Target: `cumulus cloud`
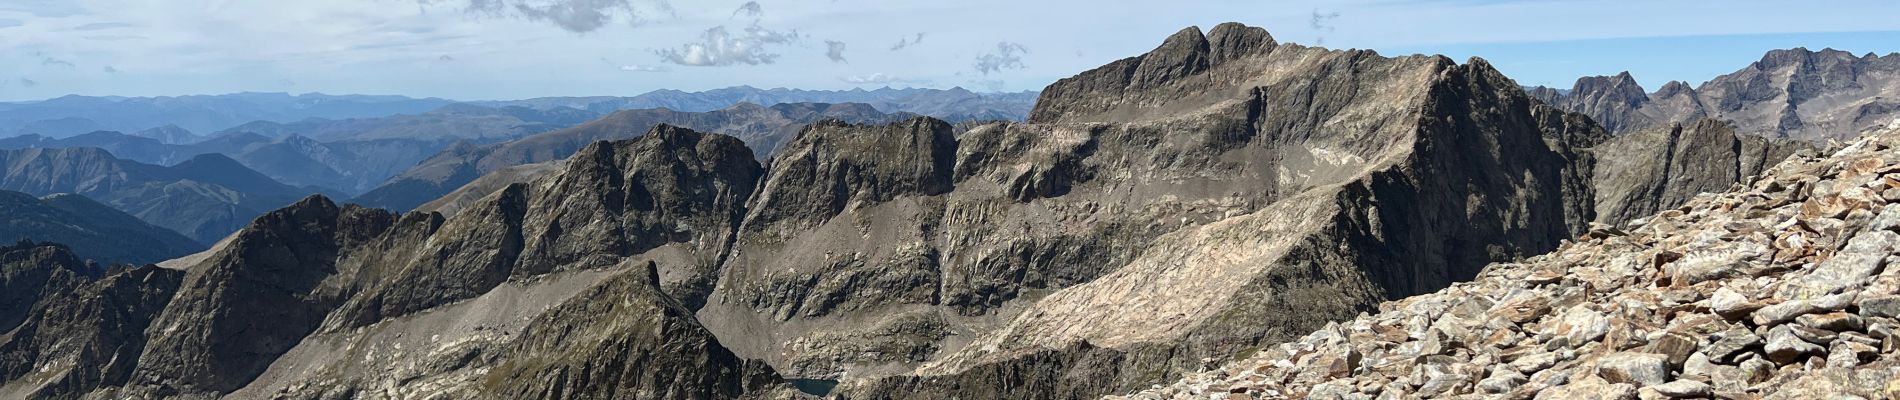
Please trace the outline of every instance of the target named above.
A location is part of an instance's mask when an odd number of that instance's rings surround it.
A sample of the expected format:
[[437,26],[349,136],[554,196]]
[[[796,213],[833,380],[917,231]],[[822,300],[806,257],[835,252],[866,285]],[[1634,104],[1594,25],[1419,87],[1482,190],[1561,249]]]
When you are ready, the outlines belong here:
[[736,9],[731,16],[734,18],[744,16],[754,18],[758,18],[763,16],[763,10],[761,5],[756,1],[748,1]]
[[846,43],[840,41],[826,40],[827,50],[826,55],[832,62],[847,62],[843,54],[846,49]]
[[442,62],[444,63],[456,61],[456,58],[450,55],[441,55],[435,60],[438,62]]
[[890,47],[890,51],[898,51],[921,43],[925,36],[925,32],[917,32],[914,37],[906,37],[902,38],[896,43]]
[[882,73],[875,73],[868,75],[848,76],[838,78],[843,82],[862,85],[869,84],[887,85],[896,84],[928,84],[928,80],[902,78]]
[[713,27],[702,33],[698,41],[683,44],[676,48],[655,50],[664,62],[687,66],[719,66],[772,64],[780,55],[769,51],[768,47],[793,43],[799,38],[796,31],[780,32],[762,27],[755,22],[736,34],[728,31],[724,26]]
[[102,71],[109,74],[116,74],[120,72],[117,68],[112,66],[108,65],[103,67],[102,66]]
[[26,78],[19,78],[18,80],[19,84],[23,87],[37,87],[39,84],[39,82]]
[[1022,55],[1029,53],[1027,48],[1021,44],[1010,42],[999,42],[992,52],[980,55],[975,59],[974,70],[984,75],[1001,72],[1008,69],[1021,69],[1026,67],[1022,60]]
[[665,72],[670,70],[662,66],[656,66],[633,64],[620,66],[618,67],[620,70],[630,72]]
[[672,14],[672,7],[663,0],[555,0],[417,0],[421,4],[450,3],[463,4],[465,11],[500,16],[513,16],[534,21],[548,22],[562,29],[578,33],[592,32],[616,21],[638,24],[654,14]]

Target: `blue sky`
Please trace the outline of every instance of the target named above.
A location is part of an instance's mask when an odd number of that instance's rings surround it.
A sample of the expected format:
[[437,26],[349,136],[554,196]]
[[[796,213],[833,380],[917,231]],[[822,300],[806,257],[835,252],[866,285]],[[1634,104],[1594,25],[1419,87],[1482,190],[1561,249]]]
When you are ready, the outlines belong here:
[[1441,53],[1456,57],[1483,56],[1522,83],[1568,87],[1576,77],[1629,70],[1652,89],[1669,80],[1702,81],[1743,67],[1769,49],[1801,46],[1887,54],[1900,48],[1900,1],[1834,1],[1790,6],[1787,1],[1229,0],[1122,1],[1117,0],[321,0],[0,0],[0,100],[40,99],[69,94],[150,96],[258,91],[394,94],[470,99],[496,99],[568,95],[630,95],[661,88],[697,90],[738,85],[819,89],[962,86],[978,90],[1035,90],[1058,78],[1147,50],[1181,27],[1235,21],[1268,28],[1279,40],[1311,45],[1376,49],[1384,54]]

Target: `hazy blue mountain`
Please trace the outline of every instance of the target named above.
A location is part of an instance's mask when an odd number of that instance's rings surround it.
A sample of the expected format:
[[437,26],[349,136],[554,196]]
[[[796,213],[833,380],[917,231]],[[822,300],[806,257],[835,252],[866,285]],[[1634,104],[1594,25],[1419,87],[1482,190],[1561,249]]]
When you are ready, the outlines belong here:
[[104,263],[152,263],[193,253],[203,248],[201,244],[176,232],[150,224],[126,213],[83,196],[72,194],[57,194],[40,198],[21,192],[0,190],[0,240],[9,243],[22,240],[56,242],[70,246],[82,256]]
[[975,93],[962,88],[942,89],[909,88],[905,89],[882,88],[874,90],[858,89],[839,91],[785,89],[757,89],[748,85],[697,92],[688,92],[676,90],[659,90],[631,97],[552,97],[507,101],[477,102],[484,105],[501,106],[519,106],[539,109],[572,108],[604,113],[623,110],[663,108],[676,111],[697,112],[714,111],[742,103],[770,106],[785,103],[864,103],[886,113],[904,112],[935,117],[953,122],[972,120],[1024,120],[1037,99],[1039,93],[1031,91],[1008,93]]
[[148,223],[181,233],[201,243],[214,242],[248,223],[263,212],[283,206],[316,191],[284,185],[221,154],[202,154],[172,166],[151,165],[118,158],[102,149],[86,147],[0,150],[0,189],[23,192],[38,196],[65,193],[84,195],[132,215]]
[[170,125],[194,132],[214,132],[258,120],[288,122],[316,118],[340,119],[423,113],[454,102],[445,99],[385,96],[264,93],[238,93],[234,94],[165,97],[67,96],[40,101],[0,103],[0,135],[34,134],[60,138],[101,130],[133,132]]

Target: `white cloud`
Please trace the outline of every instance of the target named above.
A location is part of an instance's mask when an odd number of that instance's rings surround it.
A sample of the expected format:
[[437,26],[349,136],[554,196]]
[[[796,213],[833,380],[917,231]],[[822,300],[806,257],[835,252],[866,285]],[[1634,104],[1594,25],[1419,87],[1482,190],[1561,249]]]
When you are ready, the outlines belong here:
[[425,5],[447,2],[463,5],[466,11],[501,16],[514,16],[533,21],[547,22],[568,31],[579,33],[592,32],[618,20],[637,25],[658,14],[671,14],[673,10],[671,4],[661,0],[640,1],[628,0],[416,0]]
[[975,70],[984,75],[1000,72],[1009,69],[1022,69],[1027,67],[1022,60],[1022,55],[1027,54],[1029,50],[1021,44],[1010,42],[998,42],[995,50],[989,53],[979,55],[976,59],[974,66]]
[[874,74],[841,77],[840,80],[847,83],[859,85],[880,85],[903,84],[928,84],[929,80],[911,79],[902,78],[882,73],[872,73]]
[[670,70],[668,68],[661,66],[656,66],[633,64],[628,65],[619,66],[619,70],[631,72],[665,72]]
[[687,66],[717,66],[773,64],[780,55],[769,51],[768,47],[793,43],[799,38],[797,32],[780,32],[768,29],[754,23],[737,34],[731,34],[723,25],[708,29],[702,33],[698,41],[684,44],[677,48],[656,50],[656,54],[666,62]]

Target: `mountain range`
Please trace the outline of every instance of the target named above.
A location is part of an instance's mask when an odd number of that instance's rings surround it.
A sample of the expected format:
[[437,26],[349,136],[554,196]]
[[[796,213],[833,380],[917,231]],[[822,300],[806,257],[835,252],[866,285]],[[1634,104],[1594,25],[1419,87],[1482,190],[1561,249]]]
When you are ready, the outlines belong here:
[[659,90],[632,97],[552,97],[510,101],[478,102],[478,104],[497,106],[519,106],[545,110],[565,107],[591,111],[604,114],[616,111],[642,109],[663,109],[686,112],[706,112],[720,110],[742,102],[768,107],[784,103],[864,103],[884,113],[907,113],[930,116],[954,122],[1000,120],[1024,120],[1037,98],[1037,92],[999,93],[977,93],[958,87],[945,90],[916,88],[832,91],[785,89],[757,89],[747,85],[699,92],[687,92],[675,90]]
[[[85,147],[50,149],[0,150],[0,189],[27,193],[36,197],[65,193],[81,195],[132,215],[145,222],[181,233],[199,243],[212,243],[250,223],[251,219],[269,210],[287,205],[305,195],[307,191],[279,183],[227,157],[216,154],[203,154],[171,166],[150,165],[117,158],[104,150]],[[167,246],[149,250],[162,253],[179,246]],[[80,249],[89,249],[93,245],[75,243]]]
[[[1181,29],[1152,50],[1054,82],[1017,121],[953,121],[857,103],[742,103],[701,110],[625,109],[573,127],[489,144],[460,141],[346,205],[316,194],[257,217],[203,252],[143,267],[100,270],[63,245],[29,242],[1,248],[0,397],[230,399],[426,398],[509,399],[625,398],[1068,399],[1132,394],[1137,398],[1768,398],[1889,397],[1900,352],[1900,274],[1884,266],[1900,242],[1900,175],[1894,131],[1826,149],[1814,141],[1887,128],[1826,110],[1874,110],[1888,89],[1880,58],[1782,52],[1691,92],[1681,84],[1647,95],[1627,77],[1586,78],[1569,92],[1521,86],[1483,60],[1331,49],[1279,42],[1264,29],[1231,23]],[[115,159],[101,149],[35,149],[6,152],[0,189],[74,192],[109,199],[155,198],[123,188],[207,183],[238,193],[277,193],[289,188],[260,174],[211,175],[245,168],[213,153],[168,168]],[[485,106],[609,111],[625,99],[560,98]]]
[[[857,122],[889,122],[913,116],[909,114],[887,114],[861,103],[828,104],[816,103],[782,103],[767,107],[744,102],[718,110],[705,112],[689,112],[664,109],[643,109],[620,111],[571,128],[538,134],[506,142],[488,145],[461,144],[450,148],[389,179],[386,183],[351,200],[356,203],[399,210],[408,210],[448,194],[486,174],[511,167],[565,159],[587,145],[597,141],[630,139],[644,133],[651,127],[664,124],[735,136],[746,142],[757,158],[766,159],[779,147],[779,143],[790,138],[806,125],[826,118]],[[521,179],[531,179],[532,175],[520,175]]]
[[[30,102],[0,102],[0,137],[32,134],[58,139],[98,131],[139,132],[158,130],[151,134],[170,134],[168,126],[190,132],[207,133],[235,130],[281,137],[280,132],[297,132],[326,141],[328,134],[381,137],[427,134],[480,137],[461,125],[426,127],[430,112],[455,112],[456,108],[442,109],[461,102],[442,99],[389,96],[264,93],[239,93],[235,94],[164,97],[70,96]],[[739,86],[698,92],[660,90],[632,97],[557,97],[501,101],[474,101],[465,103],[505,110],[526,121],[547,121],[547,116],[521,116],[532,112],[565,114],[585,119],[622,110],[663,108],[691,112],[713,111],[744,102],[766,106],[784,103],[864,103],[889,113],[906,112],[955,120],[1021,120],[1036,98],[1035,92],[978,94],[964,89],[894,89],[831,91],[756,88]],[[352,119],[374,119],[398,115],[413,116],[407,121],[393,121],[397,127],[361,126]],[[487,121],[462,121],[466,125],[479,125]]]
[[1743,134],[1821,142],[1830,139],[1851,139],[1870,129],[1880,127],[1900,115],[1900,54],[1858,56],[1831,48],[1818,51],[1800,48],[1768,52],[1762,59],[1738,71],[1717,77],[1695,88],[1683,82],[1670,82],[1649,94],[1626,72],[1613,77],[1582,77],[1566,94],[1546,88],[1532,88],[1533,95],[1558,107],[1585,113],[1615,132],[1684,123],[1706,118],[1729,121]]

